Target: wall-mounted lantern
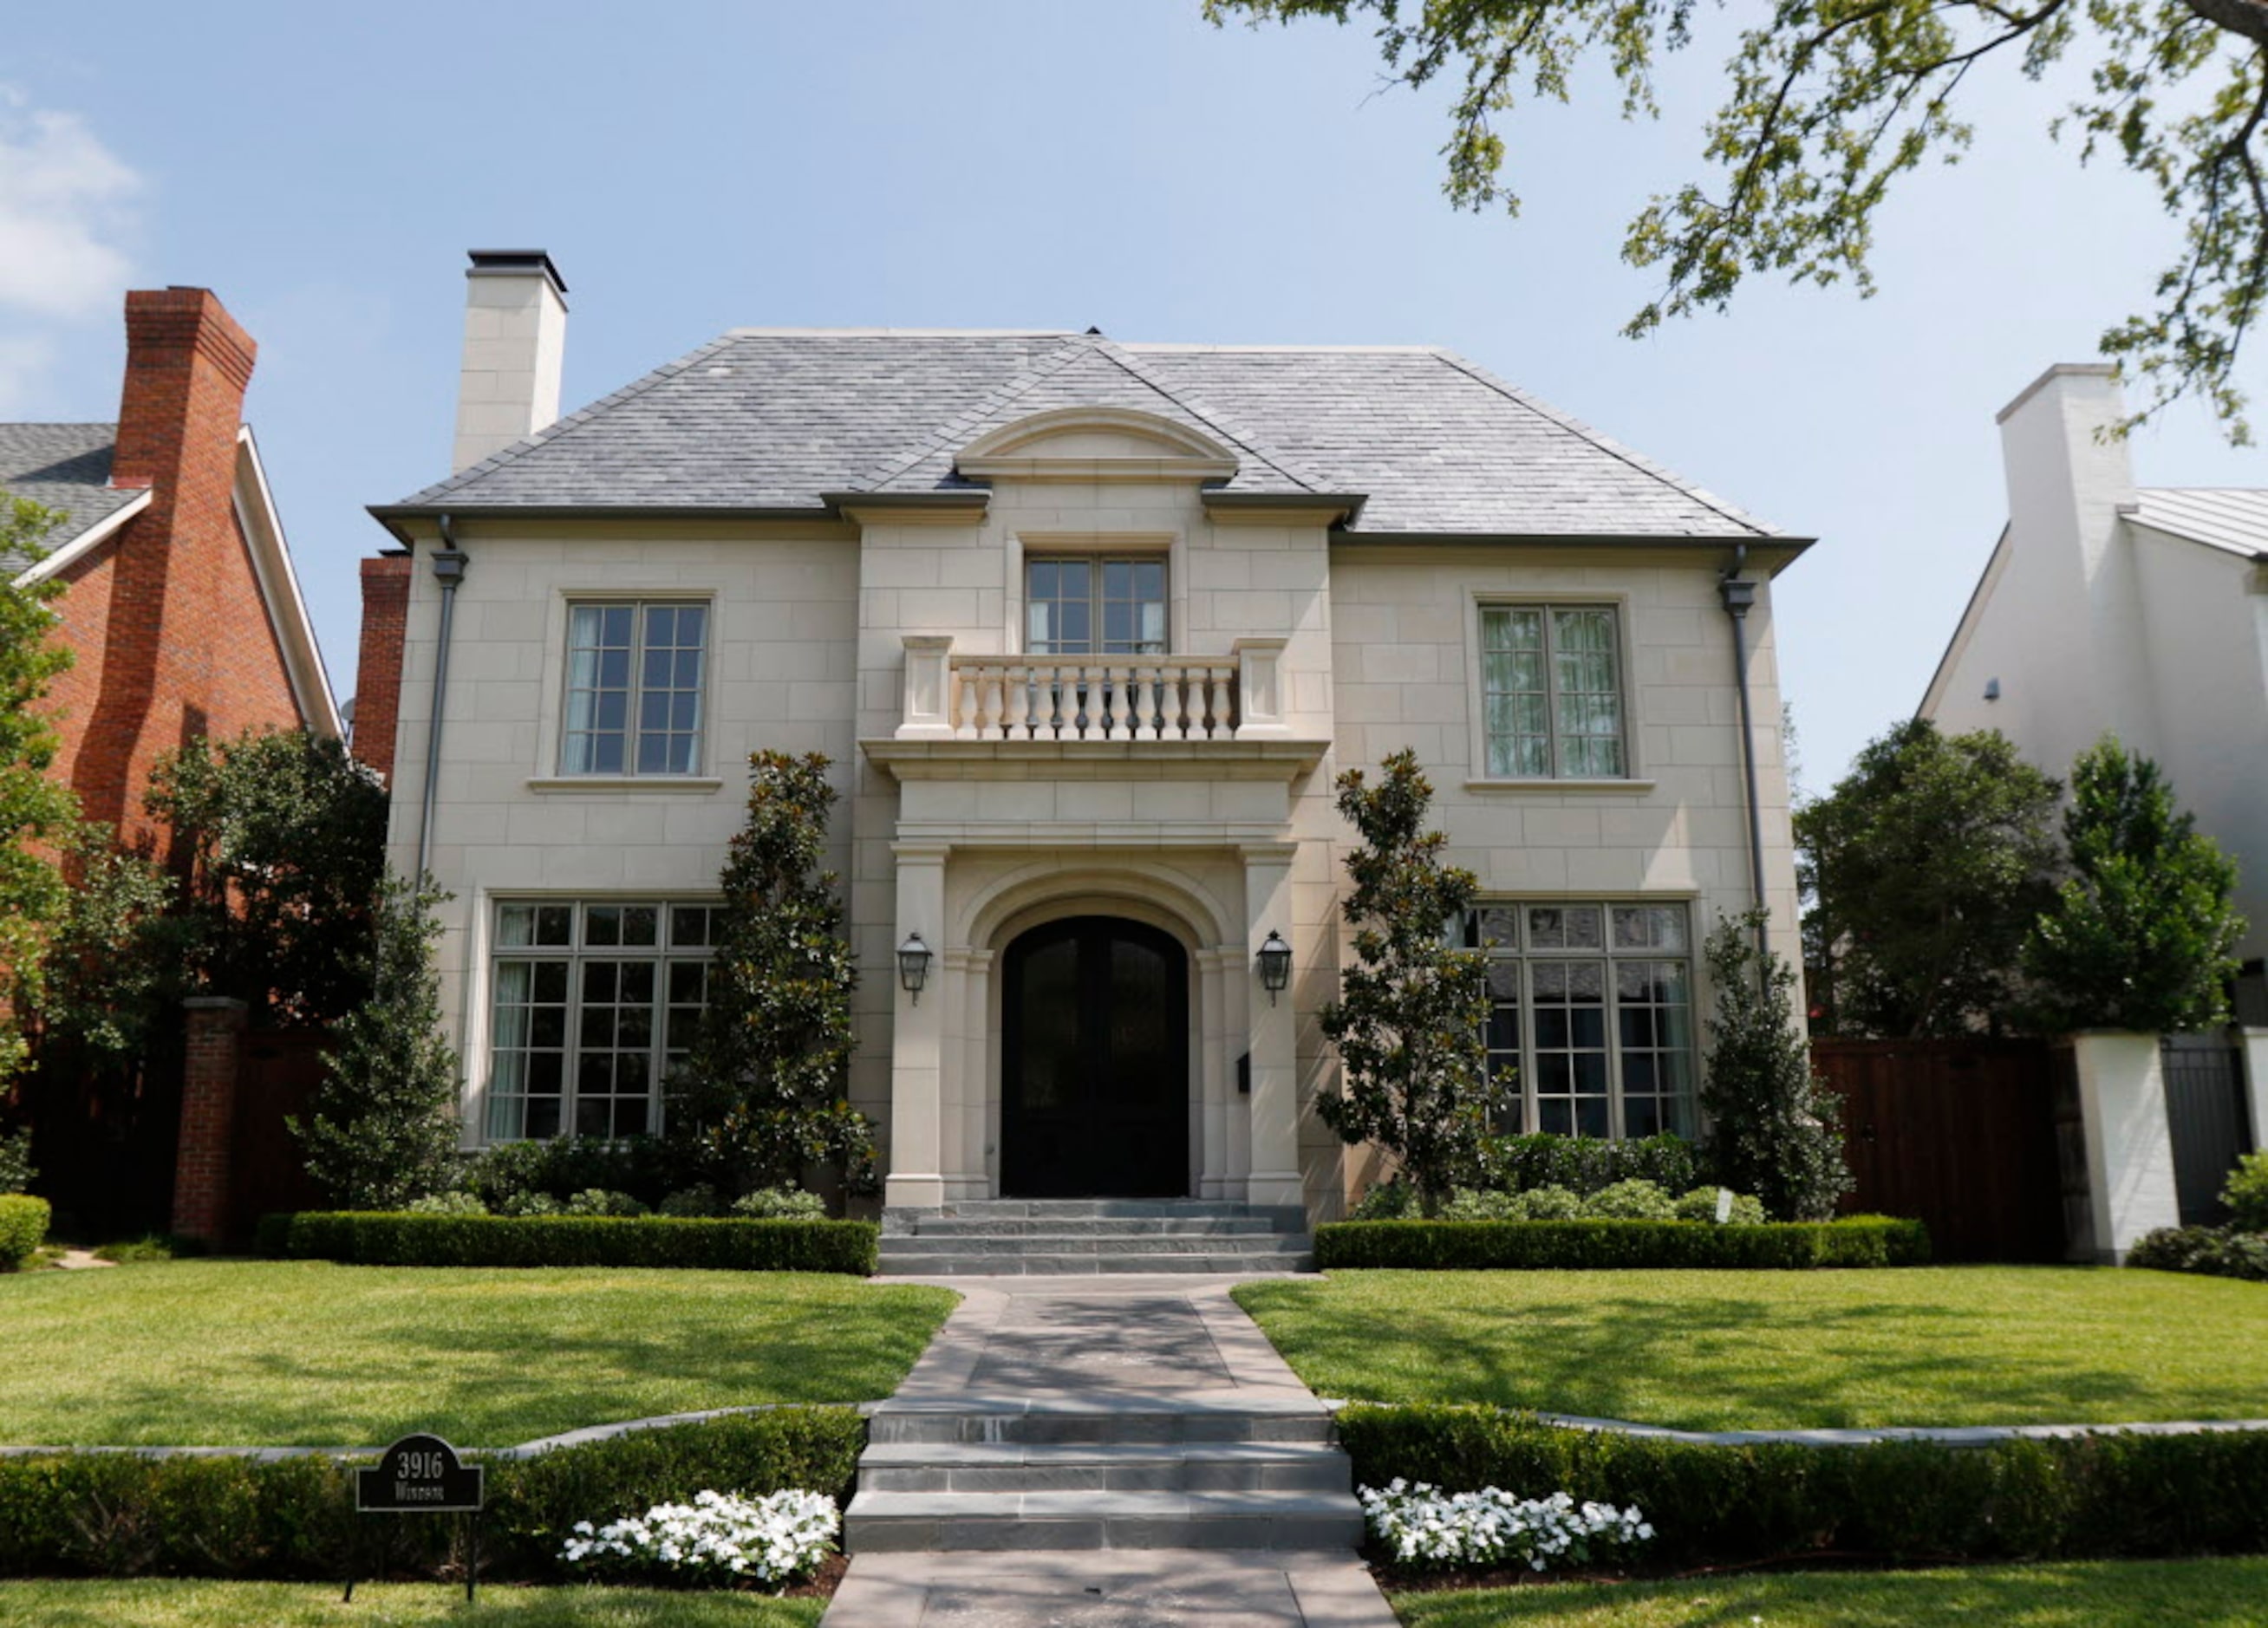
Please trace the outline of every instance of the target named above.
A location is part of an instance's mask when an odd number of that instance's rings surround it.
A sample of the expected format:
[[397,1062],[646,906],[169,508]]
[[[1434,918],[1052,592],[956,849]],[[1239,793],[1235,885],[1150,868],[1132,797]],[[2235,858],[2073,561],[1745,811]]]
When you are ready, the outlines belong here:
[[1272,929],[1256,956],[1263,987],[1270,992],[1271,1006],[1276,1004],[1278,995],[1289,985],[1292,954],[1291,947]]
[[902,986],[913,998],[913,1004],[917,1005],[919,995],[925,984],[927,970],[932,954],[917,932],[913,932],[898,947],[896,954]]

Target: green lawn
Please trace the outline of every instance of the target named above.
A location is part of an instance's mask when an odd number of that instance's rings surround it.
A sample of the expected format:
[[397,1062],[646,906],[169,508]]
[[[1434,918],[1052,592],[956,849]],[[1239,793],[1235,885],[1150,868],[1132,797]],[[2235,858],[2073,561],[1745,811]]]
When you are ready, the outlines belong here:
[[826,1602],[815,1598],[780,1600],[744,1594],[662,1592],[586,1587],[483,1587],[468,1610],[460,1588],[437,1585],[364,1585],[346,1605],[336,1585],[148,1580],[134,1581],[0,1581],[0,1621],[24,1628],[408,1628],[413,1624],[444,1624],[458,1628],[814,1628]]
[[468,1447],[502,1447],[589,1425],[736,1404],[879,1399],[893,1391],[957,1299],[948,1291],[820,1274],[587,1269],[482,1270],[357,1267],[316,1262],[189,1261],[0,1278],[0,1441],[55,1445],[375,1445],[423,1429]]
[[2254,1628],[2268,1620],[2268,1559],[2251,1558],[2040,1565],[1906,1573],[1791,1573],[1643,1584],[1527,1586],[1493,1590],[1395,1595],[1391,1601],[1407,1628],[1932,1628],[1938,1624],[2004,1628]]
[[2084,1268],[1948,1267],[1843,1271],[1340,1271],[1320,1282],[1251,1282],[1234,1292],[1302,1379],[1323,1396],[1376,1401],[1483,1403],[1700,1429],[2268,1418],[2268,1285],[2209,1278]]

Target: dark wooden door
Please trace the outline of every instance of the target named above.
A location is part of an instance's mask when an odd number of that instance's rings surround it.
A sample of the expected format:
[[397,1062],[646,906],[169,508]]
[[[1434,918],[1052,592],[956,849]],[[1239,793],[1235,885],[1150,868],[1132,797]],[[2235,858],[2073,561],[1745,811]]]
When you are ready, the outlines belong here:
[[1004,959],[1004,1071],[1002,1108],[1002,1189],[1012,1197],[1173,1197],[1188,1193],[1188,970],[1182,947],[1161,931],[1114,917],[1084,917],[1051,923],[1025,934],[1010,946]]

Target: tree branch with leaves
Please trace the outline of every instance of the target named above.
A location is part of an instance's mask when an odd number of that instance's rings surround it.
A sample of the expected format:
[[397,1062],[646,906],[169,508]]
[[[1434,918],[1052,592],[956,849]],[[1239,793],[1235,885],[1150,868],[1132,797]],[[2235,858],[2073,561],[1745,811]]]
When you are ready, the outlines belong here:
[[[1738,35],[1718,108],[1705,127],[1699,158],[1716,175],[1652,198],[1632,218],[1622,250],[1632,265],[1662,269],[1663,284],[1624,327],[1638,337],[1670,318],[1724,308],[1745,277],[1759,273],[1874,292],[1874,221],[1901,178],[1929,161],[1955,162],[1976,137],[1962,110],[1972,70],[1997,58],[2036,82],[2063,63],[2084,67],[2088,89],[2049,125],[2076,129],[2081,164],[2106,156],[2146,180],[2178,229],[2179,244],[2145,308],[2104,330],[2102,350],[2152,387],[2129,428],[2189,394],[2205,399],[2238,445],[2250,441],[2236,370],[2268,289],[2268,184],[2263,181],[2262,124],[2268,109],[2268,4],[2257,0],[1778,0]],[[1693,0],[1204,0],[1212,21],[1372,18],[1388,81],[1414,88],[1454,79],[1445,190],[1457,208],[1519,210],[1498,123],[1525,99],[1569,101],[1574,72],[1586,59],[1602,58],[1620,90],[1624,117],[1656,116],[1659,63],[1692,43]]]

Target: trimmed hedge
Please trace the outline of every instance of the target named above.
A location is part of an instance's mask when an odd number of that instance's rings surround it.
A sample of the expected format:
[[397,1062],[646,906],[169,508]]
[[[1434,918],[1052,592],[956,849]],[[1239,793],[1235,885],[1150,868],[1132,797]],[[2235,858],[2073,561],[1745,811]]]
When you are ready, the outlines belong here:
[[2231,1227],[2187,1227],[2153,1230],[2138,1241],[2124,1258],[2127,1267],[2227,1277],[2268,1283],[2268,1232],[2242,1232]]
[[1543,1133],[1503,1136],[1489,1142],[1487,1159],[1491,1186],[1512,1192],[1549,1186],[1564,1187],[1583,1197],[1633,1178],[1651,1181],[1672,1193],[1682,1193],[1703,1182],[1705,1173],[1699,1147],[1677,1135],[1666,1132],[1646,1138],[1622,1140]]
[[1379,1221],[1328,1223],[1314,1229],[1317,1264],[1327,1269],[1483,1270],[1666,1268],[1790,1269],[1900,1266],[1924,1263],[1930,1257],[1926,1228],[1918,1221],[1881,1217],[1852,1217],[1832,1222],[1718,1226],[1712,1223],[1592,1220],[1543,1222]]
[[2057,1440],[2015,1439],[1977,1448],[1902,1440],[1846,1448],[1812,1448],[1792,1443],[1702,1444],[1553,1426],[1526,1414],[1472,1407],[1356,1405],[1339,1413],[1338,1437],[1354,1459],[1357,1484],[1379,1486],[1398,1476],[1461,1492],[1492,1485],[1534,1497],[1565,1489],[1575,1498],[1637,1505],[1659,1534],[1645,1555],[1648,1567],[1730,1564],[1819,1554],[1934,1560],[2164,1556],[2268,1551],[2268,1430],[2169,1435],[2098,1433]]
[[289,1256],[362,1264],[415,1266],[589,1266],[816,1271],[872,1275],[878,1263],[879,1229],[873,1222],[655,1217],[536,1216],[515,1217],[353,1212],[309,1212],[292,1216],[284,1237]]
[[[247,1456],[166,1457],[85,1453],[0,1459],[0,1576],[143,1575],[339,1580],[357,1566],[366,1576],[437,1577],[462,1563],[458,1521],[356,1516],[350,1462],[312,1455],[264,1462]],[[790,1407],[648,1431],[489,1465],[482,1539],[483,1575],[501,1580],[552,1580],[569,1574],[556,1557],[569,1529],[578,1521],[601,1522],[712,1488],[760,1495],[792,1487],[823,1492],[847,1501],[865,1428],[857,1409]]]
[[20,1194],[0,1194],[0,1271],[13,1271],[39,1248],[45,1238],[50,1218],[50,1206],[45,1199]]

